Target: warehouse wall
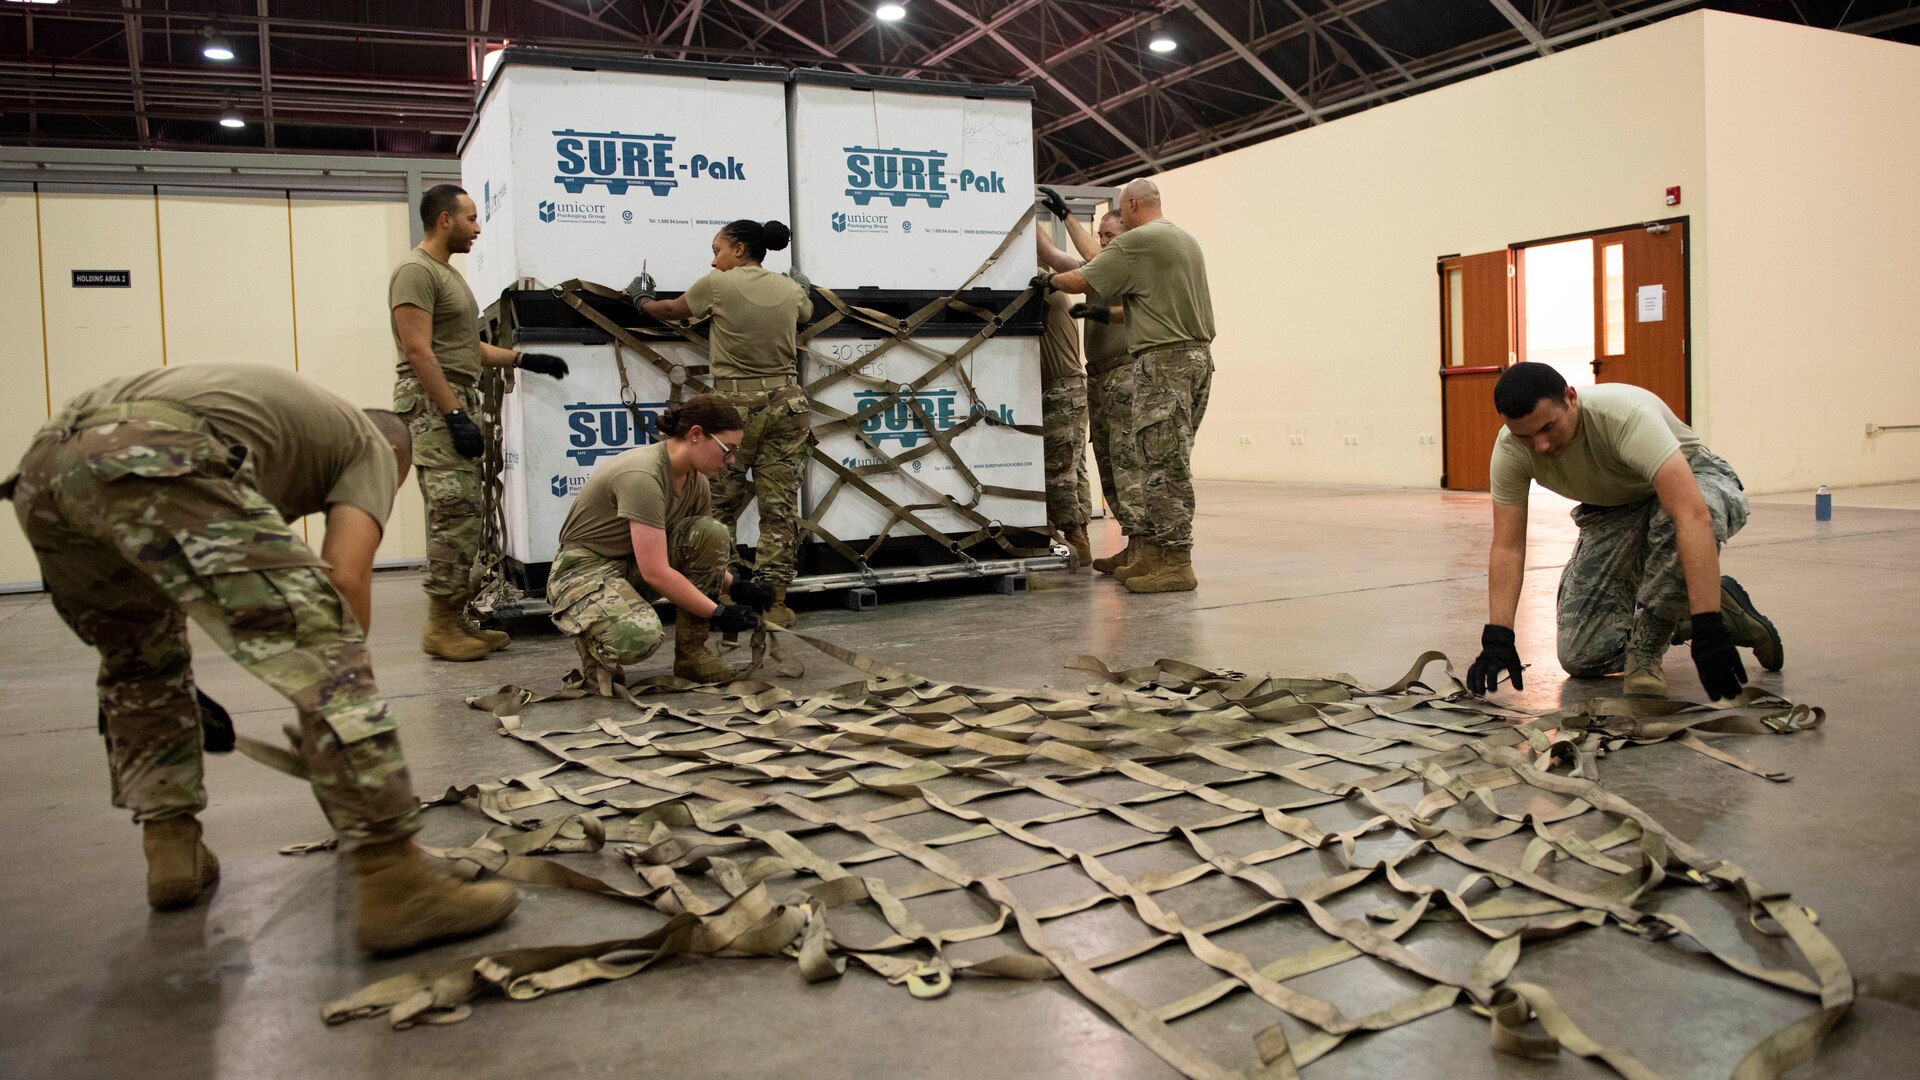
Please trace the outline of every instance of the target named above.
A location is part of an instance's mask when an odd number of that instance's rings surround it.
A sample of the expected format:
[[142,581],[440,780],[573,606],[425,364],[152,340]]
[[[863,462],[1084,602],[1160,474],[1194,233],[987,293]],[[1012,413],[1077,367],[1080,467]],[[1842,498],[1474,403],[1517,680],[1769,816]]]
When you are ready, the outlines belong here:
[[[1562,52],[1158,176],[1168,218],[1196,233],[1206,253],[1219,330],[1212,402],[1196,448],[1195,473],[1206,478],[1437,486],[1442,470],[1437,255],[1495,250],[1516,242],[1673,216],[1662,200],[1667,185],[1683,185],[1695,245],[1706,241],[1708,207],[1704,122],[1703,16],[1694,14]],[[1695,408],[1711,417],[1713,385],[1695,380]],[[1693,325],[1695,350],[1707,346],[1709,320],[1696,308]],[[1696,259],[1692,287],[1705,296],[1707,273]]]
[[[0,323],[0,386],[0,472],[10,471],[36,430],[66,399],[102,381],[153,366],[221,359],[286,366],[361,405],[389,405],[395,359],[386,310],[386,281],[392,267],[409,248],[408,207],[397,199],[340,198],[273,191],[250,193],[147,186],[112,188],[43,184],[0,189]],[[420,497],[410,482],[402,490],[378,556],[381,562],[419,560],[425,553]],[[0,588],[38,585],[38,570],[17,526],[0,522]],[[73,289],[73,269],[131,270],[129,289]],[[317,516],[302,524],[316,548],[325,532]]]
[[1914,194],[1920,171],[1920,48],[1771,21],[1716,14],[1709,18],[1706,44],[1708,165],[1713,189],[1716,235],[1705,254],[1716,286],[1707,301],[1717,340],[1707,360],[1714,385],[1714,447],[1734,462],[1752,491],[1811,490],[1820,482],[1851,485],[1920,479],[1920,431],[1865,435],[1866,424],[1920,424],[1920,205]]

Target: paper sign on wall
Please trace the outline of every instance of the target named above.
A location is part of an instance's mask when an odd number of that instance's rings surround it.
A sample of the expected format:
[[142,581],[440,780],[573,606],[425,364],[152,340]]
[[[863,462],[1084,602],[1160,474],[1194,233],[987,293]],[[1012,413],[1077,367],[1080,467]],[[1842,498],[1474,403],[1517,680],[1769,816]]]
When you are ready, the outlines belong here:
[[1664,285],[1641,285],[1637,292],[1637,321],[1641,323],[1664,321]]

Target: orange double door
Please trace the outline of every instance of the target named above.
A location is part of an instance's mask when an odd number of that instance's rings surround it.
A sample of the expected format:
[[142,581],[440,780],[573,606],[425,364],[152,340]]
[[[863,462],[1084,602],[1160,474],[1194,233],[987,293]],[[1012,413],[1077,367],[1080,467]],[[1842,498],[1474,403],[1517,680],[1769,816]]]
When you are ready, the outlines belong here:
[[1591,241],[1593,329],[1590,364],[1594,383],[1622,382],[1642,386],[1659,395],[1682,420],[1690,419],[1686,220],[1675,220],[1514,245],[1504,250],[1438,259],[1443,420],[1443,487],[1454,490],[1487,490],[1488,466],[1494,440],[1503,422],[1493,404],[1493,386],[1507,366],[1528,359],[1525,291],[1527,250],[1574,241]]

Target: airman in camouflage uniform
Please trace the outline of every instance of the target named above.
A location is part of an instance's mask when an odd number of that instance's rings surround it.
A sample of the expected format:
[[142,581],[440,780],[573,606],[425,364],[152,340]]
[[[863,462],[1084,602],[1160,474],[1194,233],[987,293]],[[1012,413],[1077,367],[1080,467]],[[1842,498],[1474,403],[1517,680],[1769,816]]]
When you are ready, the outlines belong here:
[[557,554],[548,574],[547,593],[553,623],[578,643],[582,678],[603,695],[625,676],[624,668],[649,658],[663,642],[663,627],[651,604],[665,599],[677,607],[674,673],[680,677],[706,683],[729,680],[735,674],[705,645],[711,628],[733,633],[758,625],[750,609],[720,599],[731,586],[734,598],[763,610],[772,602],[772,588],[751,579],[733,580],[729,572],[732,548],[727,528],[713,516],[710,480],[742,443],[737,410],[717,395],[700,395],[669,407],[658,420],[663,440],[623,452],[597,466],[573,503],[559,533]]
[[[129,809],[144,828],[150,904],[163,909],[190,905],[218,880],[218,863],[202,841],[196,815],[208,803],[202,780],[202,716],[192,674],[185,618],[190,617],[237,663],[292,702],[298,714],[296,749],[301,766],[345,851],[354,852],[362,877],[361,940],[371,949],[397,948],[497,924],[515,903],[510,887],[463,885],[427,866],[408,840],[421,822],[393,720],[376,687],[362,625],[372,556],[407,457],[405,433],[392,413],[378,421],[285,371],[251,364],[204,363],[160,369],[110,382],[74,400],[40,432],[1,494],[10,494],[57,612],[82,640],[99,650],[99,710],[108,752],[114,805]],[[288,522],[321,510],[328,513],[327,560],[309,548]],[[399,910],[424,890],[427,904]]]
[[774,600],[761,618],[783,628],[795,624],[785,596],[796,573],[796,556],[801,539],[801,487],[811,444],[809,401],[798,385],[797,330],[812,317],[812,298],[803,277],[773,273],[761,265],[768,252],[787,248],[791,231],[783,222],[742,219],[727,223],[711,240],[713,271],[694,282],[681,297],[663,300],[654,296],[652,279],[643,275],[627,292],[646,314],[663,320],[707,320],[709,353],[715,396],[736,408],[743,426],[740,445],[713,482],[714,513],[737,543],[737,524],[749,503],[758,503],[759,533],[754,556],[754,574],[772,589]]
[[480,232],[477,209],[465,192],[453,185],[439,185],[423,194],[420,210],[426,238],[394,269],[389,282],[389,306],[395,343],[401,355],[397,365],[393,407],[411,430],[426,518],[427,573],[422,586],[429,599],[429,618],[422,637],[423,651],[442,660],[477,661],[509,643],[508,634],[474,626],[466,609],[478,586],[475,576],[484,530],[480,461],[486,441],[474,417],[480,413],[479,383],[483,367],[516,367],[557,378],[567,375],[567,364],[556,356],[506,350],[479,340],[480,307],[463,277],[448,263],[452,255],[469,251]]
[[1656,393],[1624,382],[1574,388],[1552,366],[1525,361],[1507,368],[1494,388],[1494,402],[1504,419],[1488,466],[1494,525],[1489,563],[1489,621],[1483,628],[1481,653],[1467,671],[1472,693],[1491,693],[1503,677],[1524,688],[1514,629],[1525,569],[1528,494],[1533,483],[1579,503],[1572,514],[1580,535],[1562,575],[1556,604],[1558,657],[1563,668],[1577,678],[1624,672],[1620,690],[1626,697],[1665,698],[1669,690],[1662,659],[1672,643],[1691,638],[1696,671],[1710,699],[1734,698],[1748,677],[1737,647],[1750,647],[1765,670],[1780,670],[1784,649],[1779,633],[1733,577],[1720,575],[1720,548],[1747,522],[1750,510],[1738,477]]
[[1049,523],[1064,535],[1080,566],[1093,562],[1086,526],[1091,517],[1091,490],[1084,456],[1088,439],[1088,389],[1075,327],[1066,295],[1055,293],[1046,296],[1046,326],[1041,338],[1042,414],[1045,484]]
[[1116,201],[1127,229],[1080,269],[1050,276],[1044,284],[1067,291],[1092,290],[1125,306],[1126,345],[1134,360],[1133,439],[1146,466],[1140,505],[1139,542],[1132,560],[1114,573],[1134,593],[1189,591],[1197,586],[1191,563],[1195,503],[1191,467],[1193,441],[1207,405],[1213,368],[1210,349],[1215,327],[1203,257],[1195,238],[1162,216],[1158,186],[1143,178],[1129,183]]

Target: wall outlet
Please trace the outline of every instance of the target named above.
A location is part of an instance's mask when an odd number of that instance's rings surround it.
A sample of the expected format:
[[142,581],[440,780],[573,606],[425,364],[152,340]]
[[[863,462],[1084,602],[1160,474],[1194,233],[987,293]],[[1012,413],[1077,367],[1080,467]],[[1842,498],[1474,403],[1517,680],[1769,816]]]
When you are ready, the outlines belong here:
[[1297,433],[1290,435],[1290,443],[1293,445],[1304,445],[1304,435]]
[[1431,434],[1427,434],[1423,433],[1418,436],[1418,441],[1420,445],[1433,445],[1435,442],[1435,436]]
[[1344,437],[1346,445],[1355,446],[1360,445],[1360,436],[1356,434],[1350,434]]
[[1253,436],[1250,434],[1244,434],[1244,433],[1239,436],[1239,443],[1242,445],[1251,445],[1253,442]]

